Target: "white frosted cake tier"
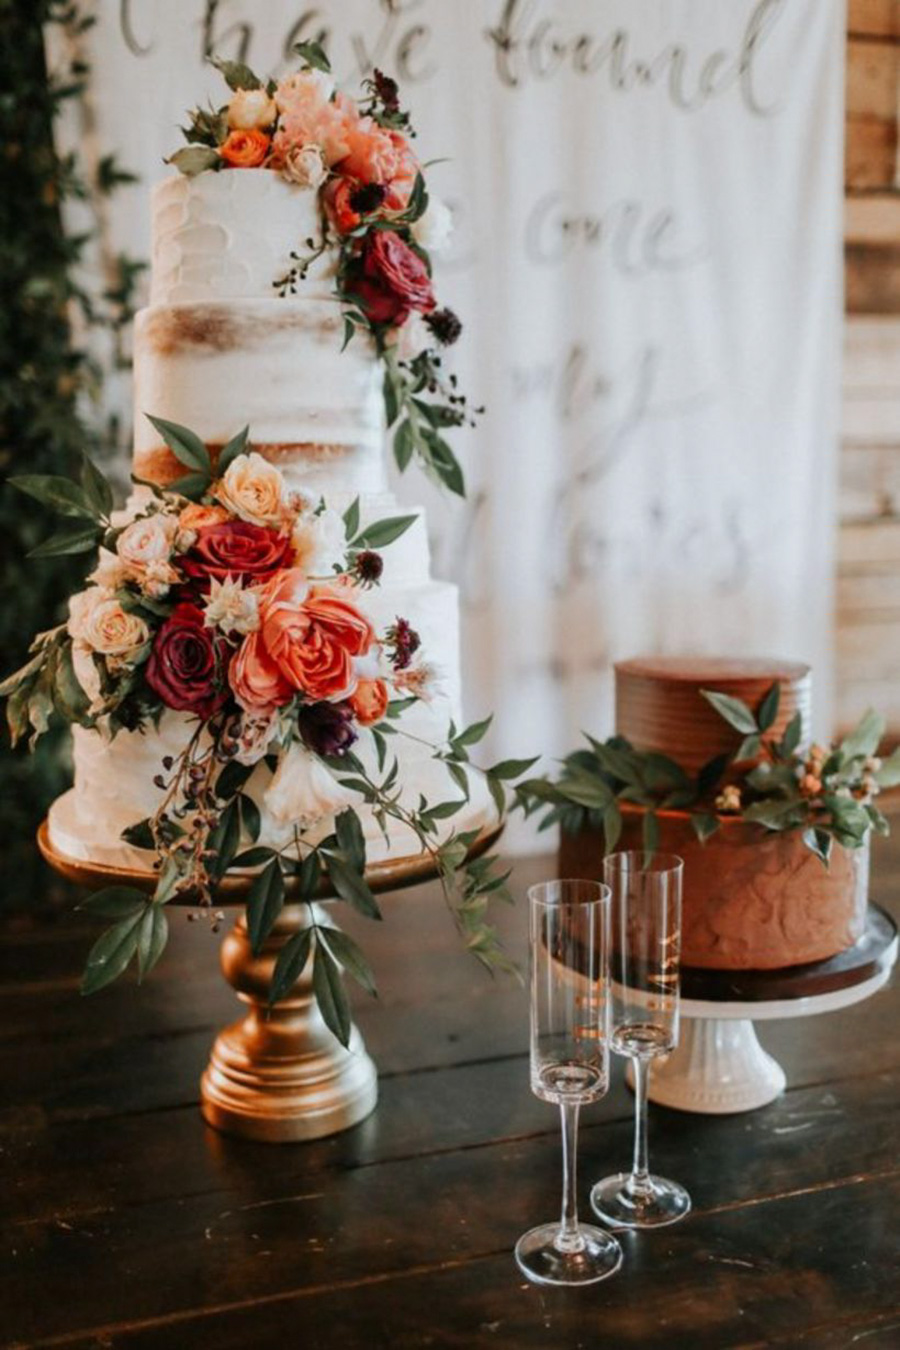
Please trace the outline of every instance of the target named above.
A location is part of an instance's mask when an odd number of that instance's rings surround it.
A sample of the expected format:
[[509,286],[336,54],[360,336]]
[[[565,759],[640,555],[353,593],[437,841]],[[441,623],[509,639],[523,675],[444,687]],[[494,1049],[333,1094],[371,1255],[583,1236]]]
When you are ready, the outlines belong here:
[[386,484],[383,450],[384,426],[380,368],[368,339],[360,334],[341,352],[343,326],[338,302],[289,298],[150,307],[139,312],[135,322],[134,355],[135,406],[134,463],[137,476],[165,484],[184,473],[145,413],[191,427],[213,450],[248,424],[254,447],[287,472],[297,487],[305,480],[316,491],[345,486],[359,492],[381,492]]
[[[54,847],[71,857],[122,867],[147,867],[147,855],[121,840],[122,830],[153,813],[160,803],[160,791],[152,781],[161,773],[164,756],[178,757],[196,727],[196,720],[183,713],[165,712],[157,729],[149,728],[144,732],[120,732],[111,741],[98,731],[74,727],[75,788],[52,806],[49,819],[50,837]],[[403,731],[389,738],[389,750],[399,760],[403,804],[415,809],[422,793],[433,805],[460,795],[443,764],[435,762],[431,747],[444,744],[450,718],[460,721],[460,686],[458,664],[458,600],[455,586],[433,581],[425,586],[380,589],[359,602],[379,632],[402,614],[422,637],[423,649],[440,676],[440,692],[430,703],[422,702],[405,712],[397,725]],[[389,843],[360,795],[352,803],[362,819],[372,861],[419,852],[419,845],[409,828],[395,822],[389,826]],[[445,832],[496,824],[496,815],[484,782],[471,772],[469,805],[448,823]],[[263,765],[256,770],[246,789],[261,808],[262,822],[261,844],[285,844],[291,833],[274,825],[265,808],[264,794],[271,775]],[[378,777],[376,753],[371,735],[363,730],[354,749],[373,776]],[[312,842],[330,832],[334,822],[328,816],[306,838]]]
[[[245,169],[203,173],[193,178],[173,174],[157,184],[152,191],[152,264],[150,304],[201,303],[232,298],[265,299],[275,296],[274,283],[292,267],[291,253],[308,254],[308,240],[319,242],[323,234],[317,193],[309,187],[297,186],[269,169]],[[333,294],[334,255],[331,251],[314,263],[300,288],[305,299],[326,298]]]

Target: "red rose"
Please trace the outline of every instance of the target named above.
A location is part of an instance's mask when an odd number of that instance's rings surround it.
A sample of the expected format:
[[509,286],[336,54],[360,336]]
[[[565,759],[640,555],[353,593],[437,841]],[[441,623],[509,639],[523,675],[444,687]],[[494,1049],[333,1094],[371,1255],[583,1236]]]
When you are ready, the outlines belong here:
[[210,579],[224,581],[228,576],[252,584],[268,580],[277,571],[289,565],[292,549],[290,536],[269,527],[233,520],[202,528],[193,547],[180,559],[181,568],[189,578],[208,584]]
[[362,273],[353,283],[353,289],[372,323],[401,325],[413,310],[428,312],[434,309],[436,303],[428,270],[422,259],[395,231],[376,230],[369,233],[364,246]]
[[214,636],[214,631],[205,625],[203,612],[194,604],[183,602],[178,605],[157,632],[145,672],[147,683],[168,708],[196,713],[203,720],[207,720],[227,699],[227,691],[218,690],[215,685],[221,641]]

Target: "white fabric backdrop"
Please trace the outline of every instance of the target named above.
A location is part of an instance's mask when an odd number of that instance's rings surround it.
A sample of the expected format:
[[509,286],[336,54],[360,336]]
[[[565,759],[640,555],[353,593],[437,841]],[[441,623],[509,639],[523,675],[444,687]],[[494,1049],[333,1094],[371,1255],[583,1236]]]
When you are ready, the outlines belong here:
[[[278,73],[292,41],[324,35],[338,78],[351,93],[373,63],[398,76],[419,128],[422,157],[450,156],[429,178],[457,213],[456,248],[440,271],[440,292],[467,323],[455,362],[465,387],[490,407],[478,430],[456,438],[470,483],[467,505],[449,504],[428,491],[438,572],[462,584],[465,609],[465,662],[470,713],[496,709],[496,753],[566,752],[584,727],[603,734],[611,728],[611,660],[646,650],[778,654],[814,661],[820,714],[829,703],[841,278],[840,241],[844,6],[839,0],[326,0],[305,5],[285,0],[106,0],[87,39],[94,72],[82,124],[65,129],[95,155],[115,149],[144,182],[113,197],[105,221],[105,247],[147,255],[149,230],[147,185],[166,172],[161,159],[181,142],[176,128],[187,106],[222,92],[220,78],[202,62],[205,49],[245,59],[261,73]],[[422,483],[408,479],[399,490],[409,500],[422,499]]]

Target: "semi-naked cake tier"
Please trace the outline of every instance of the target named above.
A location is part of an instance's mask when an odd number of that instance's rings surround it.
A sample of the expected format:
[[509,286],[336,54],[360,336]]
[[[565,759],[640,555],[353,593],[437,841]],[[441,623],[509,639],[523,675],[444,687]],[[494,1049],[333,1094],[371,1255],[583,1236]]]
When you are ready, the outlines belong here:
[[[380,587],[359,594],[358,602],[379,632],[404,616],[421,636],[423,657],[438,671],[440,693],[405,712],[389,748],[398,757],[404,804],[415,808],[422,793],[432,804],[457,795],[444,766],[434,761],[429,745],[444,743],[450,718],[461,724],[457,589],[431,578],[424,513],[399,504],[387,487],[379,365],[370,341],[358,334],[344,351],[340,305],[333,297],[334,256],[325,253],[293,294],[280,299],[273,283],[290,268],[292,250],[303,255],[322,234],[316,194],[267,170],[244,170],[168,178],[153,190],[151,304],[136,317],[134,470],[137,478],[165,485],[186,473],[146,417],[147,413],[191,427],[207,442],[212,455],[246,424],[254,449],[279,466],[291,488],[320,497],[340,513],[359,497],[361,524],[399,514],[417,514],[415,525],[383,552],[384,570]],[[126,867],[148,867],[149,855],[121,841],[121,830],[152,813],[162,794],[153,784],[165,756],[177,756],[196,725],[185,714],[165,712],[157,729],[106,737],[103,732],[74,728],[75,786],[50,809],[51,842],[69,857]],[[362,819],[371,861],[419,852],[418,840],[403,823],[389,822],[387,838],[360,797],[353,802]],[[470,802],[444,829],[489,826],[497,820],[486,785],[472,772]],[[269,774],[260,767],[247,787],[262,809],[261,843],[285,842],[285,827],[269,818],[264,801]],[[378,770],[370,737],[364,732],[355,748],[373,775]],[[137,488],[126,510],[134,512],[147,488]],[[320,838],[333,827],[329,817],[314,829]]]
[[[828,959],[858,941],[865,929],[869,862],[869,845],[850,851],[835,843],[828,869],[803,843],[801,831],[774,833],[732,817],[720,816],[718,832],[701,845],[685,812],[659,811],[660,849],[680,855],[685,861],[681,952],[684,965],[722,970],[777,969]],[[740,697],[755,709],[775,679],[781,686],[781,709],[770,734],[780,735],[795,711],[800,710],[807,740],[810,708],[809,668],[797,663],[773,661],[740,662],[686,657],[636,659],[616,666],[617,732],[641,749],[667,754],[692,772],[720,752],[735,749],[740,740],[709,706],[700,691],[710,689]],[[562,876],[601,876],[603,845],[600,834],[562,835],[560,867]],[[623,804],[623,830],[618,849],[641,849],[644,811],[640,807]],[[672,706],[671,725],[665,713]]]

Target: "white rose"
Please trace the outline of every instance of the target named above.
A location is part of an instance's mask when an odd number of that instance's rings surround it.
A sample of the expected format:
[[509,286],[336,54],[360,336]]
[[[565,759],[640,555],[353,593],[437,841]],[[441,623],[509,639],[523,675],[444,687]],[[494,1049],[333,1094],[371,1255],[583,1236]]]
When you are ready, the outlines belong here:
[[341,516],[330,507],[318,514],[303,516],[296,523],[292,541],[295,551],[295,565],[311,576],[331,576],[336,566],[342,567],[347,546],[345,525]]
[[116,663],[121,663],[135,656],[150,636],[146,623],[139,616],[126,612],[115,598],[100,587],[92,587],[71,597],[68,631],[73,640],[89,650],[116,659]]
[[301,147],[295,147],[288,151],[281,166],[281,174],[291,182],[301,186],[317,189],[321,186],[328,174],[328,169],[320,148],[315,145],[306,145]]
[[206,602],[204,618],[207,626],[218,627],[225,633],[237,632],[244,635],[259,629],[259,596],[253,589],[245,589],[240,582],[229,577],[221,582],[211,578],[208,598]]
[[436,346],[435,338],[421,313],[413,310],[400,328],[390,330],[387,339],[387,344],[394,347],[399,360],[408,362],[413,360],[428,348]]
[[411,227],[413,237],[420,246],[430,253],[439,253],[447,248],[453,229],[453,220],[452,213],[443,201],[436,197],[432,196],[424,213]]
[[151,563],[166,563],[171,556],[177,529],[177,518],[163,513],[157,513],[135,520],[125,528],[119,536],[116,545],[116,551],[121,562],[128,571],[137,578],[141,577]]
[[279,525],[285,517],[287,495],[284,480],[280,470],[254,451],[246,455],[240,455],[231,463],[217,486],[215,495],[222,504],[241,519],[249,523],[265,526]]
[[250,90],[239,90],[234,93],[228,107],[226,117],[229,128],[241,130],[262,129],[270,127],[275,121],[277,114],[276,104],[263,88]]
[[302,829],[308,828],[324,818],[338,812],[354,800],[353,794],[339,784],[327,768],[317,757],[300,745],[293,745],[282,758],[275,774],[264,795],[265,807],[276,824],[286,826],[296,824]]
[[233,757],[237,762],[245,766],[250,767],[258,763],[266,754],[279,729],[278,709],[264,711],[243,712],[232,730],[238,746]]

